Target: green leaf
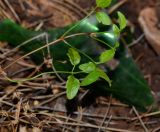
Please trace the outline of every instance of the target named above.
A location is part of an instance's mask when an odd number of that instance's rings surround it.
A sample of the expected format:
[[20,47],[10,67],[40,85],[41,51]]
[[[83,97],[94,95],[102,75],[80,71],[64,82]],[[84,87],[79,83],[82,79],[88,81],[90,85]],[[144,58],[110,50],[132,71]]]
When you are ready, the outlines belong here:
[[104,12],[97,12],[96,15],[96,17],[99,23],[101,23],[105,25],[110,25],[111,24],[111,20],[109,16]]
[[117,41],[115,45],[115,48],[118,48],[120,45],[118,41]]
[[71,76],[68,76],[68,79],[66,83],[66,87],[67,91],[66,89],[67,97],[68,99],[72,99],[77,95],[79,87],[80,87],[80,83],[78,79],[76,79],[73,75],[69,75]]
[[118,19],[120,27],[120,30],[122,30],[126,27],[127,23],[127,21],[125,17],[122,13],[118,11]]
[[100,59],[100,63],[104,63],[107,62],[113,58],[115,54],[115,49],[109,49],[111,50],[107,50],[103,52],[102,52],[99,59]]
[[113,1],[111,0],[96,0],[96,3],[97,7],[104,8],[108,7],[111,3]]
[[93,71],[90,73],[82,80],[81,85],[81,86],[85,86],[89,85],[93,83],[99,79],[99,73],[96,69],[95,71]]
[[76,65],[80,63],[81,58],[79,54],[75,49],[71,48],[69,49],[67,54],[69,58],[72,65]]
[[117,25],[113,24],[112,28],[115,35],[119,36],[120,34],[120,30]]
[[100,77],[108,82],[108,83],[111,88],[111,82],[112,82],[106,73],[102,70],[98,68],[96,69],[98,72]]
[[152,104],[154,99],[151,93],[151,90],[148,85],[136,64],[134,62],[132,58],[123,57],[123,56],[119,59],[120,63],[116,70],[114,72],[112,78],[111,78],[114,83],[112,83],[112,87],[107,89],[110,91],[116,96],[121,99],[132,104],[136,105],[140,107],[144,107],[148,106]]
[[94,63],[93,62],[90,62],[82,64],[79,66],[79,69],[86,73],[89,73],[95,70],[96,67]]

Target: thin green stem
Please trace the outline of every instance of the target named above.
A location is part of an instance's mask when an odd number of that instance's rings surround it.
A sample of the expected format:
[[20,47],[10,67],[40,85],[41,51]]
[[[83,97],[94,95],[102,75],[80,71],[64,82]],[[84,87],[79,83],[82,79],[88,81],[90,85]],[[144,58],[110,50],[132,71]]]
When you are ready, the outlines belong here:
[[[4,68],[1,70],[3,71],[8,68],[12,65],[19,61],[20,60],[32,54],[45,48],[49,46],[57,44],[59,42],[63,41],[60,37],[59,39],[55,39],[57,40],[51,42],[46,45],[40,47],[28,53],[17,59],[8,65]],[[74,33],[76,34],[69,35],[64,37],[64,39],[72,38],[72,37],[85,35],[88,33]]]
[[102,40],[95,37],[91,34],[92,35],[90,35],[92,39],[93,37],[93,39],[98,41],[106,45],[112,49],[113,49],[115,48],[109,45],[109,44]]
[[71,72],[72,72],[72,75],[74,73],[75,65],[74,65]]
[[85,53],[74,47],[65,40],[64,41],[63,39],[64,43],[73,48],[77,51],[82,54],[95,64],[97,63],[89,56]]
[[87,18],[93,14],[97,8],[96,6],[89,14],[76,24],[67,30],[62,36],[62,39],[64,37],[71,31],[78,26]]
[[61,82],[64,82],[63,78],[58,74],[53,63],[54,60],[52,59],[51,65],[53,70],[58,78]]
[[84,72],[82,71],[76,72],[70,71],[72,72],[68,71],[55,71],[57,72],[52,71],[50,72],[46,72],[42,73],[30,78],[22,79],[12,79],[6,76],[4,77],[9,81],[15,83],[20,83],[33,80],[39,77],[47,74],[52,74],[58,73],[62,74],[60,73],[65,74],[80,74]]
[[92,35],[90,35],[92,39],[93,38],[95,40],[96,40],[106,45],[112,49],[113,49],[115,48],[109,45],[109,44],[104,41],[97,38]]

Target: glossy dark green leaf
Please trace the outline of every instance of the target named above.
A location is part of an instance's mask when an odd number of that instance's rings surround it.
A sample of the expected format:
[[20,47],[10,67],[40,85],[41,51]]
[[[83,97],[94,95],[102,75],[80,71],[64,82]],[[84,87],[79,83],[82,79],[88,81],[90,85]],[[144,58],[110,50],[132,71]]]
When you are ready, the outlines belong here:
[[[36,37],[40,35],[45,33],[50,37],[48,38],[49,42],[52,42],[62,36],[66,30],[67,30],[71,27],[75,25],[75,24],[70,25],[63,28],[58,28],[42,31],[38,31],[38,32],[30,30],[28,30],[16,24],[10,20],[5,20],[0,23],[0,40],[9,42],[11,46],[18,46],[24,42]],[[71,47],[67,46],[64,42],[60,42],[58,43],[50,46],[51,54],[50,54],[54,61],[54,63],[56,70],[71,70],[72,68],[70,64],[70,62],[65,62],[68,58],[66,54],[67,54],[68,50]],[[91,40],[88,35],[79,36],[71,38],[68,38],[67,41],[74,47],[75,47],[91,56],[94,55],[93,53],[97,54],[96,51],[97,46],[95,44],[91,46],[89,41]],[[73,34],[83,32],[98,32],[99,30],[97,26],[98,23],[95,17],[90,17],[81,23],[78,27],[73,30],[70,34]],[[45,40],[45,36],[33,40],[22,46],[19,48],[22,50],[26,53],[30,52],[45,45],[46,44]],[[42,63],[44,59],[44,55],[47,56],[47,48],[45,48],[41,50],[34,53],[30,55],[33,60],[36,64],[38,64]],[[84,57],[82,62],[84,63],[88,61],[89,60]]]
[[109,30],[109,31],[101,33],[97,33],[96,36],[97,38],[105,42],[105,44],[103,43],[105,45],[109,48],[108,45],[112,46],[110,47],[115,47],[116,42],[120,40],[119,39],[118,40],[119,36],[115,35],[113,31],[114,30]]
[[121,57],[119,66],[115,70],[110,73],[113,76],[110,76],[112,81],[112,84],[110,88],[107,83],[105,85],[104,82],[97,83],[97,84],[95,87],[98,89],[103,89],[105,92],[106,90],[111,93],[116,97],[120,99],[124,102],[130,104],[128,105],[133,105],[143,109],[144,109],[148,108],[146,107],[152,105],[154,101],[153,95],[151,94],[151,90],[148,85],[146,81],[144,80],[143,76],[138,68],[132,59],[133,58]]
[[105,8],[109,6],[111,4],[112,0],[96,0],[97,7]]
[[75,49],[71,48],[69,49],[67,54],[69,58],[72,65],[76,65],[80,63],[81,58],[79,54]]
[[109,74],[112,76],[108,76],[111,78],[112,82],[112,83],[111,87],[107,86],[109,85],[103,81],[98,83],[93,87],[96,87],[98,91],[98,89],[103,89],[102,93],[104,93],[104,91],[107,91],[111,93],[116,97],[124,102],[130,104],[128,105],[133,105],[143,109],[145,109],[149,106],[153,104],[154,100],[152,93],[151,95],[151,90],[140,71],[136,64],[134,63],[133,59],[122,54],[121,53],[119,60],[120,62],[118,66],[114,71],[110,71]]
[[77,79],[72,75],[71,74],[68,78],[67,82],[66,83],[66,87],[67,91],[66,89],[67,97],[68,99],[72,99],[77,95],[79,87],[80,87],[80,83],[78,79]]
[[99,23],[101,23],[105,25],[110,25],[111,23],[110,17],[104,12],[97,12],[96,15],[96,17]]
[[82,64],[79,66],[79,69],[86,73],[89,73],[95,70],[96,68],[95,64],[93,62],[90,62]]
[[82,86],[86,86],[91,84],[95,82],[99,79],[99,72],[96,70],[90,73],[82,80],[81,85]]

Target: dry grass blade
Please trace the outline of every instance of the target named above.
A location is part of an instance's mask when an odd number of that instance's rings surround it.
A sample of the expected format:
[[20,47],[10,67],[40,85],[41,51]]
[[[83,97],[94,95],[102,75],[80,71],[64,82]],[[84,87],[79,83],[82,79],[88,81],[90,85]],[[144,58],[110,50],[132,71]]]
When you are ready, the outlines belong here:
[[146,127],[143,121],[139,115],[139,114],[134,106],[133,109],[139,120],[143,128],[144,128],[145,132],[149,132],[148,128]]
[[9,8],[15,17],[18,22],[20,23],[21,21],[19,17],[12,6],[9,2],[8,0],[4,0],[6,4]]
[[[100,125],[100,129],[99,127],[98,132],[100,132],[101,128],[103,125],[103,124],[105,121],[110,109],[111,105],[112,96],[111,94],[109,101],[108,107],[103,119],[102,123]],[[109,117],[109,119],[110,119],[110,118]]]
[[120,1],[110,8],[108,11],[109,14],[113,13],[113,12],[121,6],[129,0],[120,0]]

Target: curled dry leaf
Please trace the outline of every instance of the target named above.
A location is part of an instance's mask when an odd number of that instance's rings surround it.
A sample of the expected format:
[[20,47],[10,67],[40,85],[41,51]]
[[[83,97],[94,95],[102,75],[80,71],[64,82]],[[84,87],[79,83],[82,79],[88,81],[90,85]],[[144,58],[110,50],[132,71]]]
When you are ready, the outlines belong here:
[[142,10],[139,17],[139,22],[144,32],[145,36],[149,43],[153,48],[158,55],[160,55],[160,30],[159,30],[157,25],[158,23],[158,21],[155,10],[154,8],[146,8]]

